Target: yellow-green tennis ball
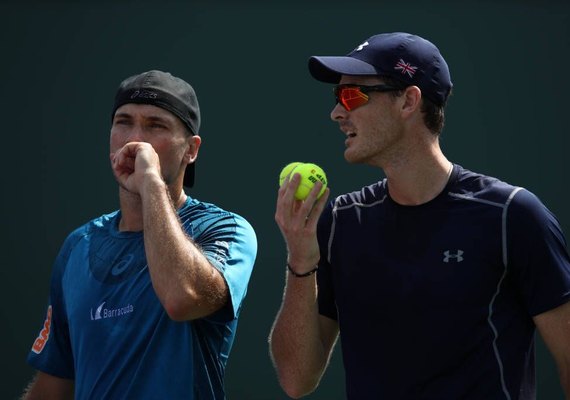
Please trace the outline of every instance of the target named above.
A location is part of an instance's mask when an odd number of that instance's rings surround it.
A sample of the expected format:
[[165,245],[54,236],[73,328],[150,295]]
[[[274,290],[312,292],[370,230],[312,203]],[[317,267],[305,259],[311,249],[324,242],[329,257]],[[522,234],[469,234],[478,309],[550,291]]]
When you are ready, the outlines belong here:
[[293,169],[300,164],[303,164],[300,162],[292,162],[288,164],[287,164],[282,170],[279,176],[279,186],[281,186],[285,180],[290,174]]
[[298,188],[295,194],[295,199],[302,200],[306,199],[309,193],[317,181],[321,181],[323,185],[317,197],[320,198],[324,192],[327,186],[327,178],[323,169],[314,163],[302,163],[298,165],[290,172],[291,176],[298,173],[301,175],[301,180]]

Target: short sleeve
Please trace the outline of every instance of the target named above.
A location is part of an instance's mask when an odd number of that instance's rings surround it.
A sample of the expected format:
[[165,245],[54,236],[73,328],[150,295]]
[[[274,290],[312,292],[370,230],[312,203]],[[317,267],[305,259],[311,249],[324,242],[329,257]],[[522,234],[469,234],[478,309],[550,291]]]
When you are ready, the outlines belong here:
[[45,373],[67,379],[74,379],[74,371],[73,354],[70,341],[67,314],[63,294],[62,283],[69,254],[73,245],[78,240],[76,231],[66,239],[54,263],[50,286],[49,302],[45,319],[33,344],[27,359],[31,366]]
[[520,190],[513,198],[512,202],[507,209],[506,220],[507,254],[507,268],[519,290],[524,303],[530,315],[535,316],[565,303],[570,299],[570,261],[564,235],[557,219],[535,195],[526,190]]
[[220,319],[226,321],[236,318],[239,314],[240,309],[247,292],[248,285],[253,269],[257,252],[257,239],[253,227],[242,217],[233,213],[224,213],[206,226],[200,235],[199,244],[208,259],[222,274],[227,284],[230,296],[231,305],[208,318]]

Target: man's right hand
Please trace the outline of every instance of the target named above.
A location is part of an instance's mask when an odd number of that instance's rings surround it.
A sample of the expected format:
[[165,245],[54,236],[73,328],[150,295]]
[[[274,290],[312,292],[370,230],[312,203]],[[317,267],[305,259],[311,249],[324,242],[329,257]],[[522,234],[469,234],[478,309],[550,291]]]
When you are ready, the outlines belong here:
[[317,182],[306,199],[302,201],[295,199],[294,195],[300,182],[300,174],[294,174],[290,179],[286,179],[279,189],[275,216],[275,220],[281,231],[287,244],[288,256],[288,261],[291,267],[296,273],[301,274],[308,272],[316,266],[320,258],[319,247],[316,234],[318,220],[325,206],[330,192],[329,187],[317,201],[317,196],[322,187],[322,182]]
[[160,163],[158,155],[154,149],[149,143],[143,142],[131,142],[124,145],[120,150],[110,155],[113,172],[120,186],[126,190],[133,193],[140,194],[145,179],[152,178],[162,179],[160,168]]

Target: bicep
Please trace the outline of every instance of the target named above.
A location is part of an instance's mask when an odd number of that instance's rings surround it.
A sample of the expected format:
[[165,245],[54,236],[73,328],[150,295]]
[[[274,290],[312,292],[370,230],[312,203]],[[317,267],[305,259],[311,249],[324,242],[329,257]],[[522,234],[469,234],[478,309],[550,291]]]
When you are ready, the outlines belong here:
[[28,387],[22,399],[23,400],[65,400],[67,399],[72,400],[74,397],[74,381],[72,380],[60,378],[40,371],[38,371],[33,380]]

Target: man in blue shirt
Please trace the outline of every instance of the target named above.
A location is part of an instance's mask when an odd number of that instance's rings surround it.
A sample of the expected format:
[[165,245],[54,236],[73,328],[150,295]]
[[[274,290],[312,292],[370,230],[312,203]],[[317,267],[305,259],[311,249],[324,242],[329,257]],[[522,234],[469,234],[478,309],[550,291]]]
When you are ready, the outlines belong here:
[[444,120],[444,110],[452,85],[447,64],[436,47],[426,39],[410,34],[399,32],[373,35],[344,57],[310,57],[309,70],[315,79],[335,85],[336,103],[330,115],[346,137],[344,157],[348,162],[368,164],[382,169],[387,178],[351,193],[341,195],[327,203],[328,192],[316,201],[321,186],[318,182],[304,203],[293,199],[300,176],[295,175],[279,189],[275,219],[288,245],[288,271],[283,302],[270,336],[270,348],[280,382],[288,394],[296,399],[316,389],[337,340],[340,336],[348,399],[431,399],[435,400],[482,399],[530,400],[535,398],[534,334],[537,328],[556,361],[565,393],[570,397],[570,262],[564,236],[554,215],[529,191],[468,170],[447,160],[438,143]]
[[199,134],[200,114],[196,93],[188,83],[167,73],[154,70],[127,78],[120,85],[115,97],[110,138],[110,158],[113,171],[119,185],[120,209],[92,220],[71,233],[66,239],[54,264],[46,319],[28,357],[28,362],[39,371],[23,397],[29,400],[44,398],[73,399],[224,399],[224,370],[236,332],[237,322],[257,252],[257,242],[253,227],[241,216],[187,196],[183,187],[193,186],[195,163],[201,143]]

